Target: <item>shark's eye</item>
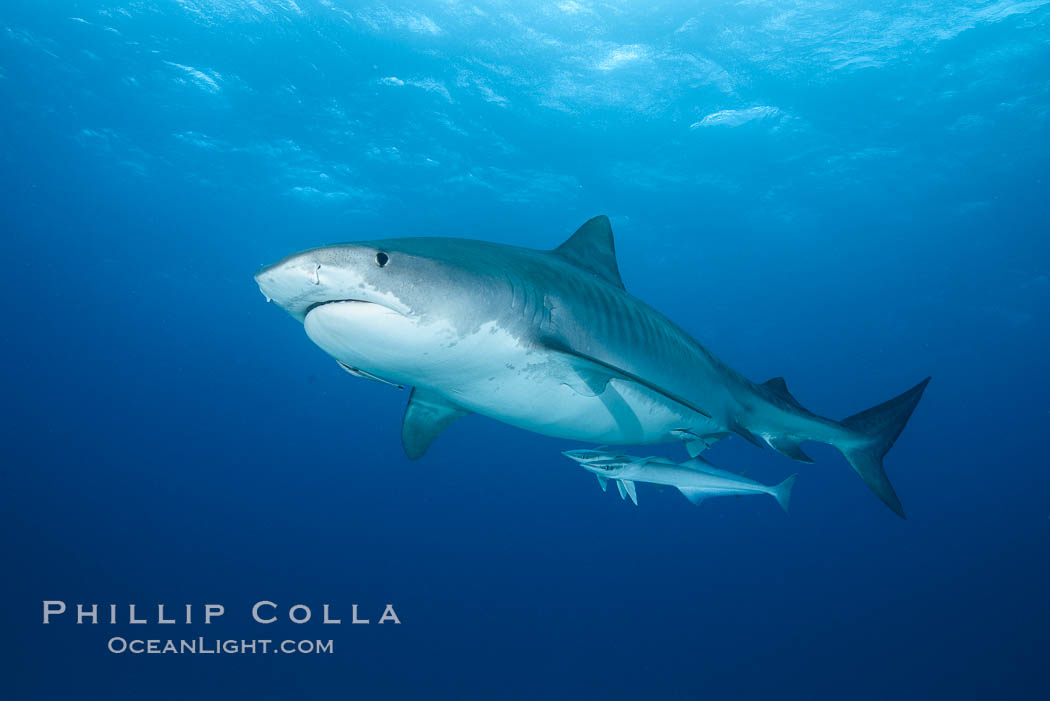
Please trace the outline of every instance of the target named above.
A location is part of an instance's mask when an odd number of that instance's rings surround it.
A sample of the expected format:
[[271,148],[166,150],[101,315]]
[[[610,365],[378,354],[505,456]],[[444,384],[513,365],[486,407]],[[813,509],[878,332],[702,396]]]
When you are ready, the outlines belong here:
[[376,254],[375,261],[378,267],[384,267],[389,261],[389,256],[383,252],[379,252]]

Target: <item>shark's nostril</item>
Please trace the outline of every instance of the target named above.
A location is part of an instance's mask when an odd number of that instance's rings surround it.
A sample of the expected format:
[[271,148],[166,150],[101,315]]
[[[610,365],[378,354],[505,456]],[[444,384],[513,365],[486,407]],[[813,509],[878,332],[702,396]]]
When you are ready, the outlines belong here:
[[320,263],[316,265],[313,271],[313,284],[318,285],[320,284],[318,272],[321,267]]

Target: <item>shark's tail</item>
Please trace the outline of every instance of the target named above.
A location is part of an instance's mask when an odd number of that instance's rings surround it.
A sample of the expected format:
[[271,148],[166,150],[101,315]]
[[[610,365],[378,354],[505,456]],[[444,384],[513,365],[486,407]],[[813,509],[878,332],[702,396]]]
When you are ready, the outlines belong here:
[[792,489],[798,474],[793,474],[779,484],[771,488],[771,494],[776,500],[785,513],[789,513],[789,509]]
[[871,490],[892,510],[903,519],[905,515],[901,503],[884,470],[882,460],[902,431],[921,397],[930,378],[928,377],[913,388],[886,402],[845,419],[841,423],[852,436],[850,440],[836,444],[851,466]]

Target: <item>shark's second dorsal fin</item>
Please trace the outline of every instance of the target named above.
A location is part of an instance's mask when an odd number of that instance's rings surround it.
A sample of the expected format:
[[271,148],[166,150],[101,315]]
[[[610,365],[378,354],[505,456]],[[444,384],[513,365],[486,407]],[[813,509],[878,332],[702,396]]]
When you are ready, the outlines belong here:
[[559,256],[576,266],[597,275],[606,281],[622,289],[624,285],[620,276],[615,255],[613,236],[609,219],[604,215],[599,215],[586,222],[568,239],[554,250],[554,254]]
[[440,433],[456,420],[470,413],[469,411],[452,403],[435,392],[417,387],[413,389],[404,415],[402,429],[402,442],[405,453],[412,460],[420,458]]
[[789,391],[787,387],[786,382],[783,377],[774,377],[762,384],[785,400],[797,407],[802,408],[802,406]]

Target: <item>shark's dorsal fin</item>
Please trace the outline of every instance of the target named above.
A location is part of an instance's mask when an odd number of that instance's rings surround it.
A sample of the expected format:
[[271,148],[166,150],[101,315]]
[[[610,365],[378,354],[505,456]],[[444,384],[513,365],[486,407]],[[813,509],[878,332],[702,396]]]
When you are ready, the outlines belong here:
[[454,404],[435,392],[417,387],[413,389],[404,415],[402,429],[402,442],[405,453],[412,460],[422,457],[436,437],[456,420],[470,413],[465,409]]
[[785,381],[783,377],[774,377],[762,384],[771,390],[781,398],[787,401],[791,404],[797,407],[802,408],[800,404],[789,391]]
[[554,250],[554,254],[559,256],[576,266],[594,274],[623,290],[624,285],[620,276],[616,259],[613,236],[609,219],[604,215],[599,215],[587,221],[568,239]]

